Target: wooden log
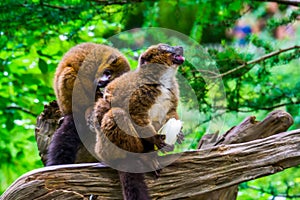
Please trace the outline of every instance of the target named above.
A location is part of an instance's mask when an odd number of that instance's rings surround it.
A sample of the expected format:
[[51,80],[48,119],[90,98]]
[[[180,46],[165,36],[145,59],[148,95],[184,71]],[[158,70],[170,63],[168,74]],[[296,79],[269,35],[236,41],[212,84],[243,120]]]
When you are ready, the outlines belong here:
[[293,119],[291,115],[285,111],[279,110],[275,110],[268,114],[267,117],[260,122],[256,121],[256,117],[254,116],[247,117],[243,122],[236,126],[231,129],[220,138],[217,144],[230,144],[246,142],[257,139],[263,138],[279,133],[286,131],[293,123]]
[[[152,199],[174,199],[194,197],[197,195],[232,186],[242,182],[278,172],[290,167],[300,164],[300,129],[292,131],[278,134],[265,138],[239,144],[221,145],[209,149],[187,152],[183,153],[181,157],[174,163],[163,169],[161,176],[156,180],[150,176],[146,177]],[[31,199],[52,199],[56,196],[73,199],[88,199],[93,196],[94,199],[121,199],[121,190],[117,174],[113,169],[97,164],[76,164],[72,165],[53,166],[31,171],[16,180],[0,198],[2,200],[6,200]],[[173,158],[174,154],[160,158],[166,161]]]
[[[269,113],[267,117],[263,120],[261,122],[257,121],[255,116],[248,117],[242,121],[239,125],[232,128],[224,134],[218,137],[218,134],[214,134],[206,135],[199,143],[199,149],[204,149],[208,147],[216,146],[222,144],[230,144],[246,142],[257,139],[266,137],[286,131],[293,123],[293,119],[291,115],[284,111],[280,110],[276,110],[270,113]],[[211,192],[205,193],[192,198],[190,199],[205,200],[235,200],[237,196],[238,190],[238,184],[230,187]]]
[[256,120],[256,116],[250,116],[246,118],[238,125],[233,127],[224,134],[220,135],[217,133],[204,135],[200,141],[197,149],[204,149],[209,147],[216,146],[222,144],[230,144],[246,142],[253,140],[267,137],[276,134],[286,131],[294,122],[292,116],[288,113],[282,110],[276,110],[269,113],[261,122]]
[[[277,110],[270,113],[265,119],[260,122],[253,116],[248,117],[241,123],[220,136],[219,134],[210,134],[203,137],[199,144],[199,148],[202,149],[210,148],[222,144],[231,144],[245,142],[260,138],[264,138],[287,130],[293,122],[292,118],[286,111]],[[36,137],[41,157],[44,163],[47,159],[47,150],[53,134],[58,125],[58,121],[61,116],[56,102],[55,101],[47,105],[37,120]],[[230,187],[199,195],[189,199],[206,200],[232,200],[236,199],[238,188],[238,184]],[[82,146],[79,151],[78,155],[84,155],[77,158],[83,157],[83,159],[76,159],[76,163],[89,162],[95,162],[96,160],[88,153],[86,149]],[[61,192],[65,199],[71,194]],[[54,196],[57,192],[48,194]]]
[[[44,109],[41,114],[37,117],[37,121],[35,131],[35,136],[39,152],[39,154],[44,165],[45,165],[47,161],[48,151],[49,146],[52,140],[52,138],[55,132],[59,127],[62,122],[63,122],[64,118],[61,113],[59,109],[58,105],[56,101],[53,101],[48,104],[44,106]],[[80,144],[76,155],[75,163],[78,163],[97,162],[97,160],[86,148],[83,144]],[[91,133],[86,133],[89,134],[95,137],[95,134]]]
[[48,152],[48,148],[51,141],[54,133],[55,131],[59,126],[59,120],[60,120],[62,116],[57,103],[56,101],[53,101],[48,104],[44,106],[44,110],[43,111],[37,118],[36,126],[35,131],[35,136],[39,152],[39,154],[44,165],[46,164]]

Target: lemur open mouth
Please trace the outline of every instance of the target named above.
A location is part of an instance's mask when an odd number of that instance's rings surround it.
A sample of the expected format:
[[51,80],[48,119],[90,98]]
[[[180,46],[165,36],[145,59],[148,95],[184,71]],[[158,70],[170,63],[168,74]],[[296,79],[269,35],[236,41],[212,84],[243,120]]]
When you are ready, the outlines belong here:
[[174,55],[173,56],[173,63],[176,64],[181,65],[185,60],[185,58],[181,55],[176,54]]
[[181,65],[185,60],[184,56],[183,55],[183,48],[180,46],[173,46],[175,47],[171,47],[167,50],[170,52],[171,52],[173,57],[172,62],[175,64]]
[[97,88],[102,88],[106,87],[106,85],[110,82],[112,77],[113,71],[109,70],[110,69],[105,69],[105,70],[100,78],[98,79]]

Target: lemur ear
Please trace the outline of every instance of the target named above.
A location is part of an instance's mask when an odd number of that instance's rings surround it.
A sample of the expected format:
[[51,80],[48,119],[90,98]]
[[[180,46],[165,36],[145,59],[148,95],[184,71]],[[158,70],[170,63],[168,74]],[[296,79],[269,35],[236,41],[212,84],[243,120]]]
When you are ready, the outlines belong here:
[[139,60],[139,64],[142,65],[146,63],[147,59],[146,55],[145,54],[144,52],[140,57]]

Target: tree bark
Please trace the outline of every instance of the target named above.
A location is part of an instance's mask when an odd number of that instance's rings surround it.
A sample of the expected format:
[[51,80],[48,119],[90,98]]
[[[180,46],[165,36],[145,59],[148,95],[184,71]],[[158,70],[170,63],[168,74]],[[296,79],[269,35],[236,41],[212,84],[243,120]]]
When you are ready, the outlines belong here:
[[[261,138],[265,138],[272,135],[282,132],[286,131],[293,123],[293,119],[291,115],[284,111],[280,110],[276,110],[272,112],[261,122],[257,121],[255,116],[248,117],[242,122],[239,125],[232,128],[223,135],[219,136],[217,134],[205,135],[199,143],[199,149],[204,149],[208,146],[216,146],[222,144],[232,144],[246,142]],[[200,200],[234,200],[237,198],[238,190],[238,185],[234,185],[234,186],[203,194],[197,196],[195,199]]]
[[35,136],[39,152],[39,154],[44,165],[46,164],[48,153],[48,148],[51,141],[54,133],[59,126],[59,120],[62,120],[62,115],[59,109],[58,105],[56,101],[53,101],[48,104],[44,106],[44,110],[43,111],[37,118],[36,126],[35,131]]
[[[177,161],[162,170],[161,175],[157,180],[150,176],[146,177],[152,199],[199,199],[199,195],[206,195],[213,191],[219,191],[226,188],[234,186],[242,182],[250,180],[278,172],[290,167],[300,164],[300,130],[278,133],[274,130],[283,130],[275,127],[288,127],[292,120],[289,115],[284,112],[277,112],[270,114],[266,119],[261,122],[256,122],[252,117],[248,118],[239,126],[232,129],[223,136],[215,137],[217,139],[211,140],[217,146],[209,145],[203,145],[208,148],[183,153]],[[98,164],[82,164],[55,166],[34,170],[24,175],[14,182],[2,196],[0,200],[38,199],[121,199],[121,189],[118,177],[116,171],[108,167]],[[245,142],[239,137],[231,137],[234,131],[239,134],[238,130],[243,130],[241,136],[243,138],[254,139],[250,137],[245,137],[247,130],[253,130],[260,126],[266,129],[257,128],[257,130],[262,130],[261,134],[256,133],[256,137],[266,137],[261,139]],[[168,155],[161,157],[161,161],[167,161],[175,155]],[[226,140],[235,143],[235,141],[244,142],[236,144],[224,144]],[[269,136],[269,131],[264,130],[272,130],[275,135]],[[228,190],[228,194],[234,192],[234,190]],[[251,126],[252,123],[253,128],[244,128]]]
[[[48,156],[48,149],[55,131],[57,130],[64,119],[56,101],[53,101],[48,104],[44,106],[44,109],[41,114],[37,117],[37,121],[35,131],[35,136],[39,152],[39,154],[44,165],[46,164]],[[93,157],[93,156],[86,148],[83,144],[80,144],[76,155],[75,163],[97,162],[97,159]]]

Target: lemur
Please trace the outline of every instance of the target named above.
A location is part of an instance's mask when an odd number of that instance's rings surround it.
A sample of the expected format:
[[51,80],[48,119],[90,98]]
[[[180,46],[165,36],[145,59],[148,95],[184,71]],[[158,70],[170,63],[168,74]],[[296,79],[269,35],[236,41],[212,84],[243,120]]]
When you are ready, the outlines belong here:
[[[73,116],[74,113],[83,113],[91,106],[91,102],[89,94],[88,94],[83,91],[88,91],[94,95],[95,100],[102,98],[102,94],[99,89],[104,87],[111,81],[117,77],[130,70],[130,66],[127,60],[117,49],[104,45],[89,43],[82,43],[70,49],[63,57],[56,70],[54,81],[54,88],[60,110],[63,116],[63,120],[61,125],[55,132],[49,146],[46,166],[64,164],[71,164],[77,162],[89,162],[93,160],[93,156],[87,155],[88,151],[80,151],[85,153],[78,153],[80,150],[85,149],[79,137],[75,124]],[[79,97],[75,98],[76,102],[74,102],[76,106],[72,106],[72,98],[73,90],[75,86],[75,79],[77,82],[76,87],[82,90]],[[79,71],[83,71],[88,77],[80,78],[78,76]],[[96,98],[94,91],[91,91],[95,83],[97,88],[96,93]]]
[[[178,46],[170,46],[166,44],[159,44],[150,47],[140,56],[138,66],[136,70],[124,74],[110,82],[105,89],[103,98],[98,99],[93,110],[94,121],[96,130],[96,139],[95,152],[98,158],[105,162],[110,164],[115,162],[121,165],[126,164],[130,165],[128,159],[128,153],[142,153],[155,152],[156,147],[159,149],[172,149],[169,145],[164,142],[165,136],[158,134],[158,130],[171,118],[178,119],[177,108],[179,97],[178,85],[175,77],[178,66],[184,62],[183,52],[183,48]],[[131,173],[124,171],[119,171],[120,179],[122,186],[124,199],[129,200],[139,200],[150,199],[144,179],[143,173]],[[148,164],[153,165],[153,171],[157,166],[154,160],[150,160]]]

